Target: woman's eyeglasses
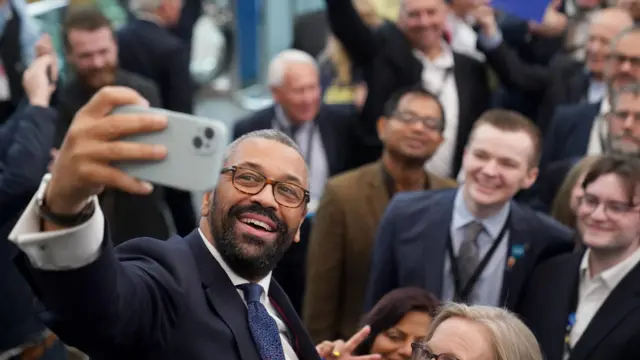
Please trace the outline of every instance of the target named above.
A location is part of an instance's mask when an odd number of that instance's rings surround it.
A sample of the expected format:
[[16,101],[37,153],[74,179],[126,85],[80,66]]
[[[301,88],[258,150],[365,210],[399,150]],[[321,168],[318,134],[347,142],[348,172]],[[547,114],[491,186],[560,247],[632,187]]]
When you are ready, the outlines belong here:
[[447,354],[435,354],[427,345],[420,343],[412,343],[412,355],[411,359],[414,360],[460,360],[453,355]]

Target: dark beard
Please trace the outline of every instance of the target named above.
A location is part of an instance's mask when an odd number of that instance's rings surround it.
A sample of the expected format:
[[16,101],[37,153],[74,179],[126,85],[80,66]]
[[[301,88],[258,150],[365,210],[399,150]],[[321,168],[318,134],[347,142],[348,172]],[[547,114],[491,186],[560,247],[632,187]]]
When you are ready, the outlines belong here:
[[[219,226],[214,219],[217,209],[217,201],[214,193],[208,221],[213,237],[214,245],[228,266],[239,276],[250,281],[257,281],[268,275],[283,257],[293,242],[296,232],[291,232],[286,224],[278,218],[272,210],[255,203],[246,206],[234,205],[221,220]],[[241,240],[262,249],[257,255],[249,255],[245,254],[235,232],[234,224],[243,213],[254,213],[269,217],[276,225],[277,239],[271,244],[265,243],[262,239],[249,235],[244,235]]]

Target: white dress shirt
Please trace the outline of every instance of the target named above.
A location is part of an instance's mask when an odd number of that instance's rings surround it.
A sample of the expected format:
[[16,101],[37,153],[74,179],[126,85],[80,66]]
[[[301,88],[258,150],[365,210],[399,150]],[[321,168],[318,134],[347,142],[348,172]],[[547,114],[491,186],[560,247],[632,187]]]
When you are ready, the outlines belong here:
[[[95,212],[91,218],[83,224],[72,228],[57,231],[43,232],[40,228],[40,217],[37,211],[37,205],[34,196],[9,236],[10,241],[14,242],[28,257],[34,267],[39,269],[51,271],[77,269],[92,263],[99,257],[105,226],[104,218],[96,195],[92,199],[96,208]],[[274,319],[278,327],[286,360],[297,360],[298,358],[292,346],[291,338],[288,329],[276,310],[267,297],[271,279],[271,273],[258,283],[265,289],[260,301]],[[200,232],[202,239],[214,258],[221,266],[228,275],[234,286],[250,282],[243,279],[233,272],[223,260],[219,253]],[[50,176],[46,175],[39,191],[44,191]],[[241,290],[237,291],[244,302],[244,296]]]
[[600,110],[598,115],[594,122],[591,130],[590,137],[587,149],[587,155],[600,155],[604,153],[602,137],[606,136],[607,130],[607,125],[604,116],[611,110],[609,99],[606,95],[602,100]]
[[[640,261],[640,250],[636,250],[633,254],[623,261],[593,277],[591,277],[589,265],[589,258],[590,250],[587,250],[582,259],[580,267],[580,272],[578,304],[576,311],[576,321],[571,331],[569,338],[571,347],[573,348],[588,327],[591,321],[607,298],[616,287],[625,277]],[[564,354],[566,359],[568,354]]]
[[437,95],[445,110],[445,120],[446,124],[444,132],[444,140],[440,145],[438,149],[425,166],[426,170],[442,177],[448,178],[452,177],[452,171],[458,132],[459,101],[458,92],[454,71],[454,62],[453,53],[450,46],[444,41],[442,41],[442,54],[432,61],[419,51],[414,50],[414,54],[419,61],[423,64],[422,81],[424,88]]
[[477,41],[478,43],[478,35],[477,33],[468,22],[452,13],[450,13],[447,20],[447,29],[449,30],[451,37],[451,48],[457,52],[471,57],[481,62],[486,62],[486,57],[482,52],[478,50]]

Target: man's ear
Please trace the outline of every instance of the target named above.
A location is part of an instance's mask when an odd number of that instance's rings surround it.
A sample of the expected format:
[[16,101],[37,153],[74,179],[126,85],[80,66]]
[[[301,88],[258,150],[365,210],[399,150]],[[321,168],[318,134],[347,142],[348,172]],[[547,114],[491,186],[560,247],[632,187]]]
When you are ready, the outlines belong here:
[[201,215],[202,217],[206,217],[209,215],[213,198],[213,191],[205,192],[202,198],[201,211]]

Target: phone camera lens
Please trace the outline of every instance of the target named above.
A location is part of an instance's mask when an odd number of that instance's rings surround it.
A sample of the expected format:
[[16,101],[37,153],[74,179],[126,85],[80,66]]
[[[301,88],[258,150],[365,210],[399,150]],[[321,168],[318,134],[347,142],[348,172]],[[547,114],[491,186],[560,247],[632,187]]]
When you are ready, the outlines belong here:
[[214,136],[214,130],[212,128],[206,127],[204,131],[204,134],[207,139],[212,139]]
[[200,137],[196,136],[193,140],[193,145],[196,149],[200,149],[202,147],[203,143],[202,139]]

